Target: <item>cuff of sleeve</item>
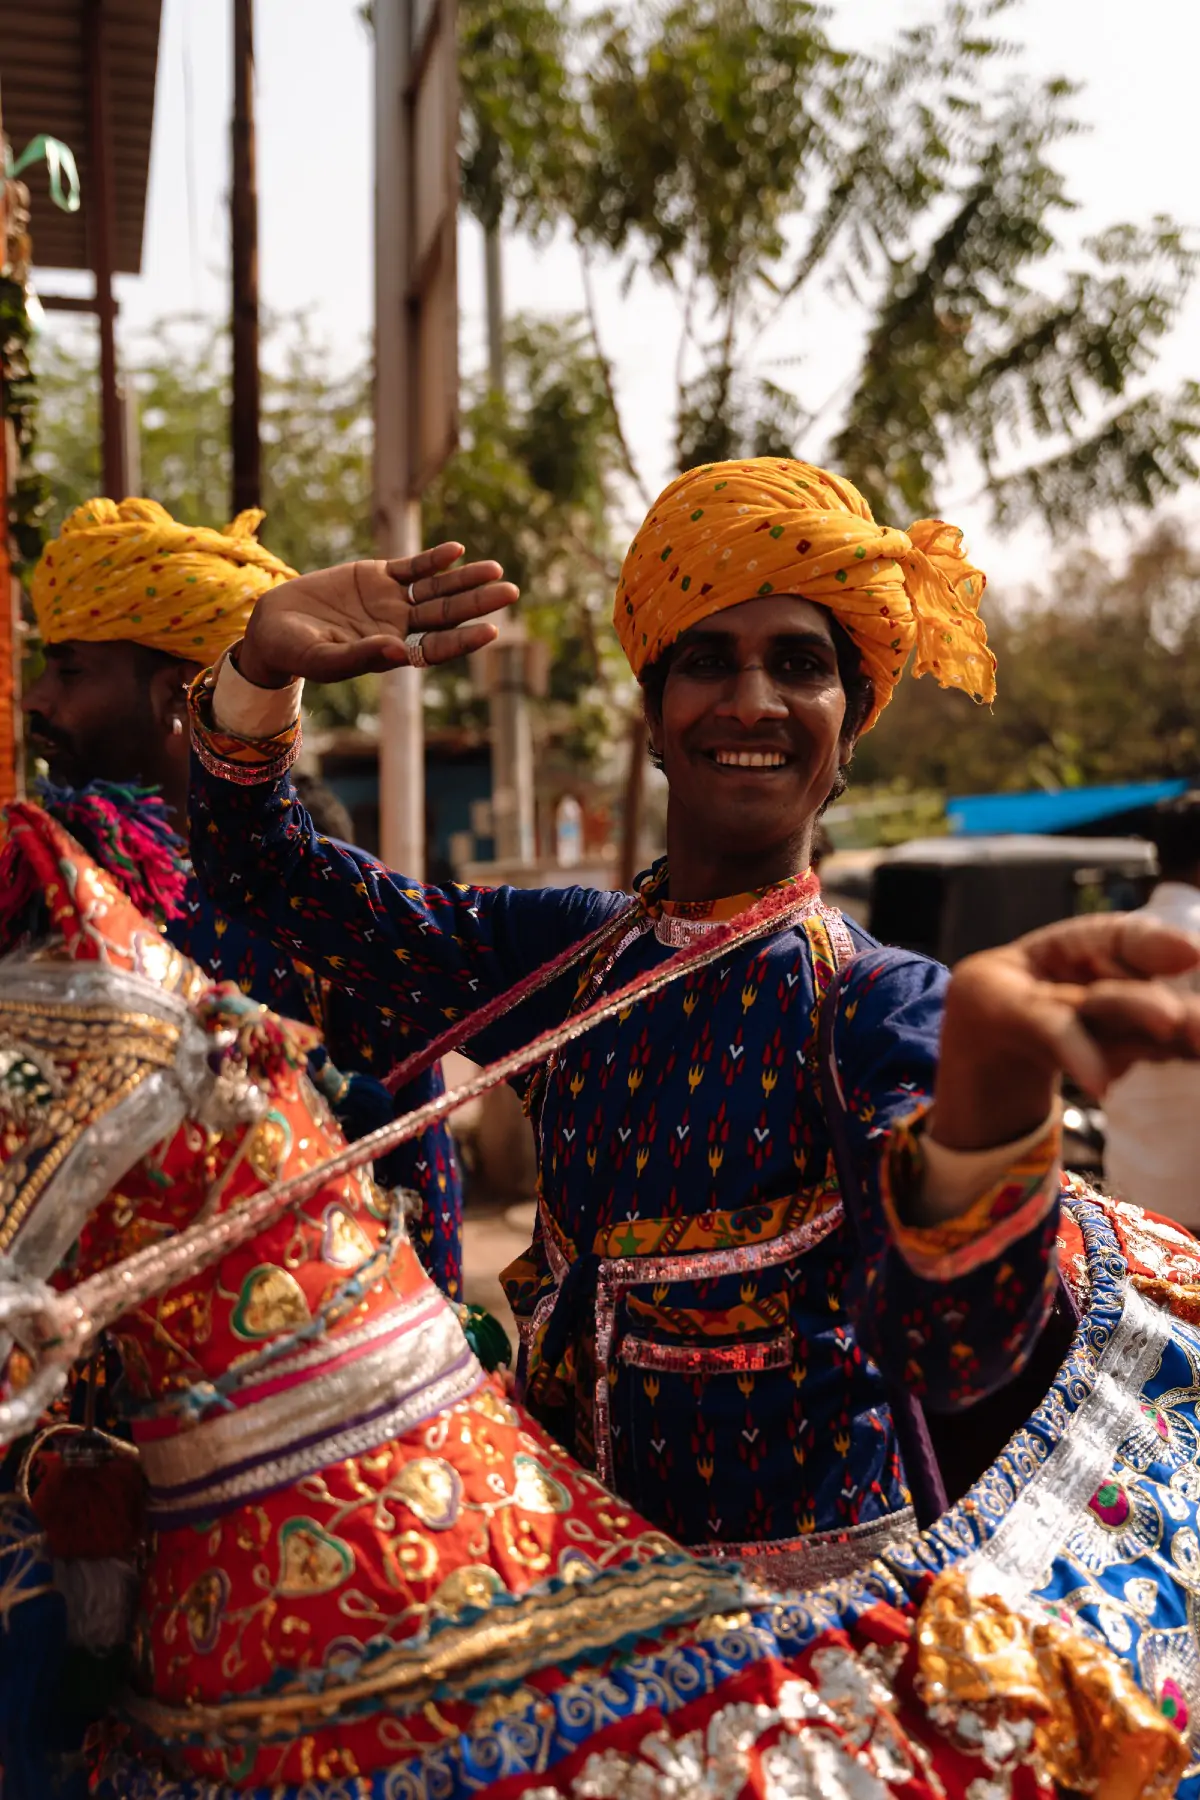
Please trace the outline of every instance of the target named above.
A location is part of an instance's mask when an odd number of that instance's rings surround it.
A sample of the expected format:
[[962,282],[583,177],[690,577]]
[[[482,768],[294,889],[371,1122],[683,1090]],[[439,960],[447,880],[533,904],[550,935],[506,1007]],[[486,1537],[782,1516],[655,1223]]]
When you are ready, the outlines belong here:
[[[284,775],[298,757],[302,743],[299,716],[271,737],[249,737],[218,726],[214,716],[214,693],[228,664],[224,657],[214,667],[202,672],[193,683],[189,695],[192,747],[207,773],[240,785],[269,784]],[[243,687],[262,693],[239,677]]]
[[[996,1259],[1040,1225],[1055,1204],[1059,1191],[1060,1125],[1056,1114],[1022,1140],[981,1152],[955,1152],[928,1137],[929,1111],[923,1110],[893,1125],[881,1170],[882,1200],[890,1238],[913,1272],[923,1279],[941,1282],[954,1280]],[[904,1223],[905,1199],[920,1191],[926,1210],[943,1211],[972,1191],[979,1196],[958,1216],[919,1226]]]
[[250,682],[239,672],[231,654],[226,654],[217,665],[212,697],[212,714],[215,727],[225,734],[248,739],[273,739],[294,724],[300,714],[303,680],[297,680],[282,689],[262,688]]

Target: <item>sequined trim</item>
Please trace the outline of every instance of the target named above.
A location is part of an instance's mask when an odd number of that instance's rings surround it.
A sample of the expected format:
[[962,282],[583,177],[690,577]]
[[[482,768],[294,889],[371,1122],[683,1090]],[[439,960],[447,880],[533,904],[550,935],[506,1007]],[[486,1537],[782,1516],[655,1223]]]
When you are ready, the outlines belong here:
[[404,1435],[428,1417],[472,1393],[484,1379],[455,1318],[437,1298],[388,1341],[365,1352],[344,1367],[213,1420],[170,1439],[141,1444],[142,1461],[151,1485],[150,1516],[155,1524],[182,1523],[258,1498],[289,1482]]
[[1118,1448],[1140,1422],[1142,1390],[1159,1363],[1173,1333],[1171,1317],[1127,1285],[1122,1315],[1099,1362],[1095,1384],[1069,1420],[1057,1444],[1011,1504],[992,1536],[971,1561],[971,1581],[976,1592],[996,1592],[1018,1604],[1048,1579],[1050,1566],[1074,1521],[1111,1469]]
[[760,1582],[773,1591],[810,1590],[828,1581],[845,1579],[906,1539],[916,1536],[915,1514],[909,1506],[877,1519],[848,1528],[765,1542],[715,1543],[693,1547],[695,1555],[739,1563],[749,1580]]
[[[596,1375],[594,1388],[596,1473],[607,1486],[613,1486],[609,1367],[613,1356],[617,1306],[624,1289],[647,1284],[708,1281],[724,1275],[754,1271],[787,1262],[805,1253],[840,1226],[844,1210],[839,1199],[826,1212],[770,1241],[723,1250],[680,1256],[643,1256],[601,1260],[598,1276],[596,1304]],[[560,1282],[566,1274],[562,1261],[554,1273]]]
[[423,1634],[378,1656],[359,1680],[313,1687],[310,1674],[285,1673],[273,1691],[206,1705],[173,1707],[148,1699],[128,1697],[127,1711],[162,1742],[202,1738],[235,1741],[247,1734],[268,1736],[283,1729],[295,1732],[324,1725],[343,1708],[372,1702],[416,1707],[450,1683],[469,1683],[473,1689],[519,1682],[535,1669],[569,1662],[590,1651],[607,1653],[615,1640],[648,1635],[666,1625],[737,1607],[742,1591],[733,1576],[696,1562],[684,1552],[674,1551],[639,1568],[624,1566],[585,1586],[567,1584],[550,1593],[525,1595],[511,1610],[494,1605],[448,1624],[431,1637]]
[[750,1372],[790,1367],[793,1356],[793,1333],[787,1330],[766,1340],[730,1345],[688,1345],[664,1344],[626,1333],[620,1341],[618,1356],[620,1361],[629,1366],[689,1375]]
[[1060,1129],[1056,1120],[961,1216],[929,1226],[912,1226],[900,1219],[895,1196],[917,1191],[924,1165],[923,1130],[930,1116],[928,1107],[924,1107],[893,1125],[880,1171],[882,1205],[893,1243],[913,1272],[927,1281],[948,1282],[958,1280],[997,1258],[1038,1227],[1056,1204],[1060,1189],[1059,1178]]

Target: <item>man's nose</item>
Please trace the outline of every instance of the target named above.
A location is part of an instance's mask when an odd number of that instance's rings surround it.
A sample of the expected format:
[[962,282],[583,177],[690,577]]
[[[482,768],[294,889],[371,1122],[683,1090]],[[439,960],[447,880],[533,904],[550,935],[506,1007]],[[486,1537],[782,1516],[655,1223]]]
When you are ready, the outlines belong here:
[[37,712],[44,714],[48,712],[46,688],[47,684],[45,671],[22,693],[21,705],[23,713],[27,715]]
[[764,719],[777,719],[787,716],[787,706],[770,674],[760,661],[742,666],[730,684],[718,710],[722,714],[737,720],[742,727],[747,729]]

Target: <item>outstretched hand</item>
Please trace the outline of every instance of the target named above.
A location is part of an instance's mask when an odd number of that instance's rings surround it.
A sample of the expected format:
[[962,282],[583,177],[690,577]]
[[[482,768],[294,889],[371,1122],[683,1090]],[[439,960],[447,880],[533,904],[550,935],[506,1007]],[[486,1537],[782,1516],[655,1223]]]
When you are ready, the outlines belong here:
[[935,1103],[935,1136],[950,1147],[970,1150],[1013,1140],[1036,1127],[1049,1111],[1062,1072],[1096,1097],[1137,1061],[1200,1060],[1200,994],[1161,979],[1200,969],[1200,943],[1142,913],[1093,915],[1064,921],[964,960],[954,971],[947,995]]
[[446,543],[407,559],[350,562],[292,580],[263,595],[256,604],[238,652],[238,669],[251,682],[264,687],[282,687],[298,677],[328,683],[403,666],[410,660],[404,639],[421,632],[423,661],[436,665],[482,648],[497,636],[497,628],[488,616],[516,602],[518,589],[504,580],[502,566],[489,560],[453,567],[464,552],[460,544]]

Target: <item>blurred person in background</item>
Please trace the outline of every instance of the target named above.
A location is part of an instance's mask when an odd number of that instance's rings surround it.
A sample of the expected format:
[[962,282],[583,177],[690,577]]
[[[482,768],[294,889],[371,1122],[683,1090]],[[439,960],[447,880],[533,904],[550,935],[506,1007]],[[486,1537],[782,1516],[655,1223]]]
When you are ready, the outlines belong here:
[[[243,512],[226,531],[185,527],[151,499],[96,499],[76,509],[44,551],[32,580],[32,600],[44,654],[44,668],[22,697],[30,737],[55,782],[79,791],[96,782],[158,792],[175,828],[185,832],[191,735],[186,692],[195,675],[242,634],[256,598],[296,574],[256,540],[262,513]],[[260,1003],[321,1029],[331,1063],[314,1062],[313,1070],[350,1136],[356,1136],[444,1092],[439,1067],[392,1101],[376,1079],[392,1066],[393,1014],[356,985],[318,977],[301,961],[237,923],[208,899],[189,870],[181,915],[165,922],[170,940],[216,980],[234,982]],[[383,1186],[408,1188],[421,1198],[420,1215],[409,1220],[414,1243],[432,1277],[451,1299],[461,1299],[462,1190],[449,1130],[443,1123],[391,1154],[375,1170]],[[326,785],[306,777],[323,828],[351,858],[349,814]]]
[[[1165,1215],[1193,1232],[1200,1232],[1200,1069],[1192,1062],[1137,1064],[1111,1087],[1105,1102],[1106,1125],[1105,1175],[1115,1194],[1145,1208]],[[1193,792],[1160,807],[1149,834],[1158,852],[1159,880],[1141,914],[1188,933],[1200,941],[1200,793]],[[1188,992],[1200,991],[1200,977],[1193,971],[1174,977],[1175,985]]]

